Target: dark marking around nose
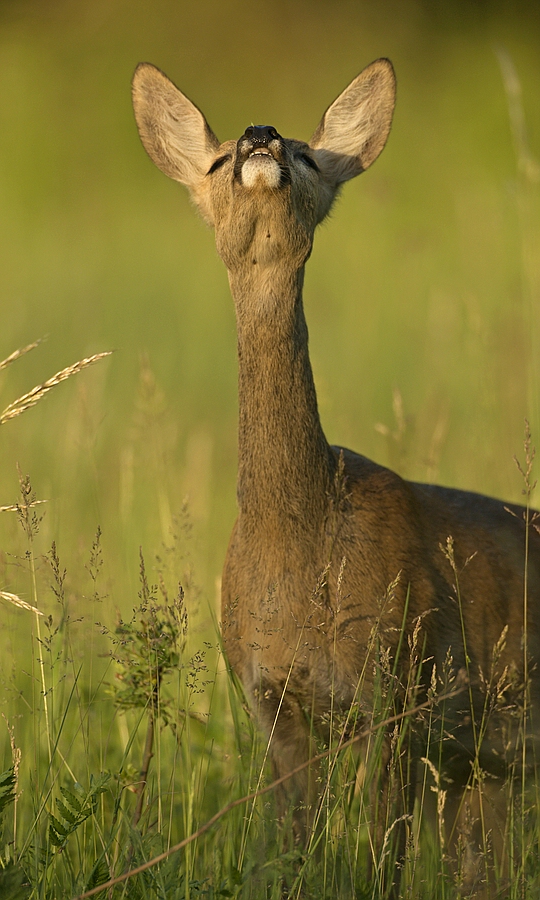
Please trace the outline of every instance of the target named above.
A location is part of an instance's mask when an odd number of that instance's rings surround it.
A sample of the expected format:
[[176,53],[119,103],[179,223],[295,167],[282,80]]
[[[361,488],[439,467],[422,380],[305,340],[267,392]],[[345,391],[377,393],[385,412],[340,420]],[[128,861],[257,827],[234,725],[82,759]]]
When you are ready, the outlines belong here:
[[267,147],[272,140],[281,140],[281,137],[274,127],[265,125],[254,125],[247,128],[244,134],[240,139],[240,141],[247,139],[254,147],[261,146]]

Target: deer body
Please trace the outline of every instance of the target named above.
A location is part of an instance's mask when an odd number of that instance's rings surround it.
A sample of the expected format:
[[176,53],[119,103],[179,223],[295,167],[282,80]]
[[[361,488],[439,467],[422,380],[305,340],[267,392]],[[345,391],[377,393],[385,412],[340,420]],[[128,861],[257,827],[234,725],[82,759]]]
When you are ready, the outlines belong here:
[[[526,528],[521,507],[512,507],[514,516],[498,501],[468,492],[405,482],[398,475],[350,451],[328,446],[319,420],[302,299],[304,267],[311,251],[315,226],[325,217],[342,183],[366,169],[380,154],[390,129],[395,93],[394,73],[388,60],[378,60],[362,72],[327,110],[310,143],[284,139],[269,126],[249,127],[239,141],[219,143],[200,111],[158,70],[146,63],[138,67],[134,80],[134,103],[141,140],[152,159],[166,174],[187,185],[204,218],[215,228],[217,249],[228,270],[238,329],[239,415],[238,519],[232,533],[223,574],[223,629],[227,654],[268,734],[272,734],[271,753],[279,776],[308,759],[312,750],[307,711],[317,725],[332,707],[345,711],[355,699],[368,711],[373,663],[367,658],[370,634],[377,621],[395,654],[403,626],[408,634],[414,621],[423,616],[426,682],[433,663],[440,670],[450,648],[456,669],[465,667],[464,630],[475,692],[480,671],[489,672],[494,645],[507,627],[506,643],[498,664],[523,671],[523,612]],[[450,775],[462,791],[470,772],[469,759],[473,753],[468,700],[458,697],[449,716],[457,736],[447,752]],[[540,536],[529,527],[528,581],[529,611],[528,636],[531,670],[539,658]],[[494,773],[504,768],[504,746],[495,726],[481,749],[481,766]],[[287,786],[289,802],[315,802],[316,792],[306,769]],[[454,541],[461,602],[456,601],[455,573],[441,550],[450,535]],[[304,810],[296,813],[299,832],[309,826],[310,814]]]

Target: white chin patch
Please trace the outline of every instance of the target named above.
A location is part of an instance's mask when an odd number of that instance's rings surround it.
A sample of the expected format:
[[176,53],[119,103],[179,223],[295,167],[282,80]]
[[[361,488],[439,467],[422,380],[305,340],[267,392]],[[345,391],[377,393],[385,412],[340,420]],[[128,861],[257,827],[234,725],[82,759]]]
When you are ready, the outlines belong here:
[[267,153],[262,154],[255,153],[250,156],[242,166],[242,182],[245,187],[251,188],[256,186],[257,182],[262,182],[263,186],[274,189],[279,187],[281,177],[281,173],[279,165],[273,157]]

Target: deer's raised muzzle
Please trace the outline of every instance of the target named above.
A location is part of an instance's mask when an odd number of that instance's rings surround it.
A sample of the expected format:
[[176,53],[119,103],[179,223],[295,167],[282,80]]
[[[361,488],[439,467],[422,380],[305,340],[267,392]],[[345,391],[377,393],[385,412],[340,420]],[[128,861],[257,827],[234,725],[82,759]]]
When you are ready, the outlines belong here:
[[255,125],[248,127],[237,143],[237,154],[235,166],[235,177],[246,187],[253,187],[257,185],[274,189],[290,183],[290,175],[285,162],[284,144],[283,140],[274,127],[265,125]]

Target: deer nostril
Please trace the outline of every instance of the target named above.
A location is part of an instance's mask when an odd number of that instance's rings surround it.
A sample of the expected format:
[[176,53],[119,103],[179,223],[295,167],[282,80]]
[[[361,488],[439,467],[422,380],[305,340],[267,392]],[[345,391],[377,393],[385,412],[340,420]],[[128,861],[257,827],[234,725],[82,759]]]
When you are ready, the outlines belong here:
[[254,125],[247,128],[241,139],[249,139],[254,145],[263,146],[267,146],[271,140],[280,140],[280,136],[276,130],[276,129],[271,126]]

